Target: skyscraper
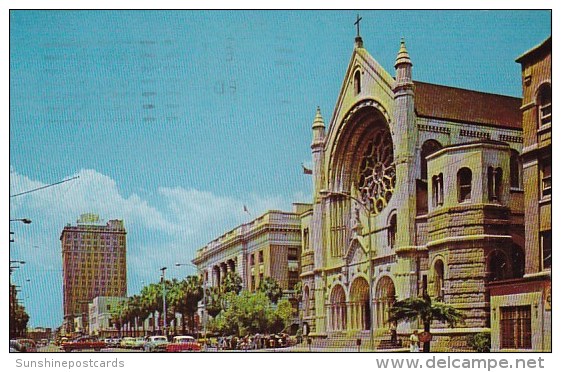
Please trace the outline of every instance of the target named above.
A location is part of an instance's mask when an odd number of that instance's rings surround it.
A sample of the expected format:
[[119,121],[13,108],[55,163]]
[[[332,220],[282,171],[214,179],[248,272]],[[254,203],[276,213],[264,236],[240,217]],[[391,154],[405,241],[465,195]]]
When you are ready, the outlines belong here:
[[111,220],[104,224],[97,215],[89,213],[80,216],[75,227],[69,224],[63,229],[60,237],[62,249],[63,271],[63,305],[64,317],[63,328],[67,333],[76,332],[86,332],[88,320],[88,305],[96,296],[104,296],[125,297],[127,290],[126,267],[126,232],[122,220]]

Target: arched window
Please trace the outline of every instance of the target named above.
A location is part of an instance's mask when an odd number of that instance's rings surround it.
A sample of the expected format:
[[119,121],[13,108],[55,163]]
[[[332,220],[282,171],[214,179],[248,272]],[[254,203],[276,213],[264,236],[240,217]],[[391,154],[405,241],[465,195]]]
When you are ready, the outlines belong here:
[[510,161],[510,188],[521,188],[521,175],[522,165],[520,160],[519,153],[515,150],[511,150]]
[[310,294],[309,287],[307,286],[305,286],[303,293],[303,298],[302,300],[304,308],[303,309],[303,316],[305,317],[309,316],[310,301]]
[[540,87],[537,99],[539,120],[539,126],[543,126],[551,123],[552,119],[552,114],[551,91],[551,87],[549,84],[545,84]]
[[441,173],[437,176],[433,176],[432,179],[432,188],[433,206],[437,207],[435,206],[443,205],[444,198],[443,191],[443,174]]
[[360,92],[361,94],[361,75],[360,70],[357,70],[354,75],[354,89],[355,95],[358,95]]
[[502,187],[502,169],[498,168],[488,167],[488,193],[490,202],[496,202],[500,201],[500,196],[501,198],[503,188]]
[[421,148],[421,173],[420,178],[423,180],[427,180],[427,162],[426,157],[432,154],[441,149],[442,149],[442,145],[438,141],[434,140],[429,140],[424,142]]
[[434,269],[434,281],[435,279],[434,288],[434,294],[437,299],[442,301],[444,296],[444,265],[442,261],[443,260],[438,260],[435,262]]
[[490,255],[488,263],[489,279],[491,281],[502,280],[507,278],[507,262],[505,257],[503,253],[499,251],[495,251]]
[[438,175],[437,177],[436,175],[432,177],[432,199],[433,205],[435,208],[438,204],[439,199],[440,201],[439,194],[439,184]]
[[390,219],[390,221],[388,229],[388,245],[392,250],[395,246],[396,239],[397,225],[397,219],[396,214],[393,214]]
[[512,258],[513,278],[520,278],[524,276],[525,270],[525,255],[523,249],[519,246],[513,243],[512,252]]
[[463,202],[468,202],[471,200],[472,178],[472,171],[468,168],[461,168],[458,172],[457,176],[458,192],[458,202],[462,203]]

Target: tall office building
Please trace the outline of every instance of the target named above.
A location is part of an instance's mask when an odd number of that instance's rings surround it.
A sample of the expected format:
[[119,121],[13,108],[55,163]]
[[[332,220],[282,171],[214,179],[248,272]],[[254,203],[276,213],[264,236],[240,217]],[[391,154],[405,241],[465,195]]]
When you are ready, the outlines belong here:
[[127,292],[126,263],[126,232],[122,220],[111,220],[104,224],[96,214],[82,214],[78,220],[76,226],[68,224],[63,230],[60,237],[62,248],[63,272],[63,303],[64,317],[63,328],[67,333],[78,332],[87,332],[88,324],[88,304],[97,296],[125,297]]

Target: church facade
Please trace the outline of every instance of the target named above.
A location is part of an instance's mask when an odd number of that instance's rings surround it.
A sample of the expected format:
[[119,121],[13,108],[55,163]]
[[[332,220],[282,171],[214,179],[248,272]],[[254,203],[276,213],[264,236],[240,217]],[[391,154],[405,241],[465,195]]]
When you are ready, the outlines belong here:
[[[413,62],[402,39],[395,63],[395,71],[387,72],[368,52],[358,35],[330,123],[326,125],[319,107],[312,125],[313,208],[301,216],[302,232],[301,270],[302,290],[302,316],[314,337],[345,337],[362,338],[365,346],[371,338],[378,342],[389,334],[388,310],[396,300],[419,296],[425,291],[434,299],[453,305],[465,314],[465,322],[452,329],[444,324],[432,324],[433,351],[467,349],[467,336],[491,330],[489,285],[495,281],[522,277],[524,273],[524,201],[521,154],[523,148],[521,99],[414,81]],[[397,334],[403,338],[421,325],[412,323],[398,323]]]

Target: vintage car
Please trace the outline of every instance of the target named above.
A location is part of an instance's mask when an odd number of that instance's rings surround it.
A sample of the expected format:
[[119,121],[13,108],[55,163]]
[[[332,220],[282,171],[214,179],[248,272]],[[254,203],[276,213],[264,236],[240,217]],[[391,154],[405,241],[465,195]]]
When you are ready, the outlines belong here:
[[22,345],[25,347],[26,352],[37,352],[37,346],[35,341],[31,339],[18,339],[17,341]]
[[166,352],[184,352],[201,351],[201,345],[191,336],[174,336],[172,343],[168,344],[166,348]]
[[97,339],[92,337],[84,336],[71,341],[63,342],[60,347],[66,352],[70,352],[75,350],[79,350],[92,349],[96,351],[100,351],[102,349],[107,347],[106,343]]
[[144,344],[144,351],[149,352],[153,352],[166,351],[166,348],[169,343],[169,342],[166,336],[150,336],[146,341]]
[[120,342],[120,347],[123,348],[133,348],[136,342],[135,338],[131,337],[123,337]]

